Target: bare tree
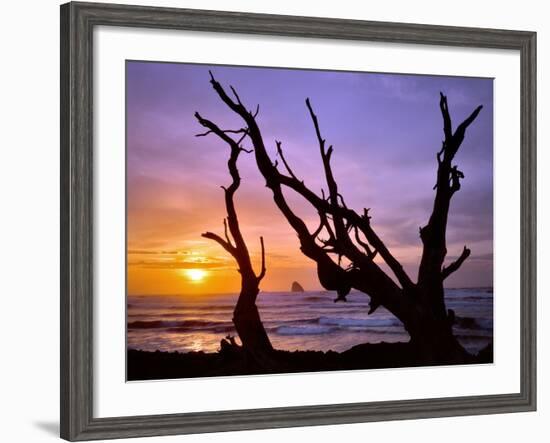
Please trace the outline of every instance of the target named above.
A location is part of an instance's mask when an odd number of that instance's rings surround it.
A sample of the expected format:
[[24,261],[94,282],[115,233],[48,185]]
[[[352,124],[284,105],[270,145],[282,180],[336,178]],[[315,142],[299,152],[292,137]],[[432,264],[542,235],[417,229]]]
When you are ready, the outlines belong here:
[[[327,191],[322,190],[320,195],[311,190],[295,174],[286,159],[280,141],[275,142],[278,156],[282,164],[272,161],[267,151],[256,117],[259,108],[254,112],[248,110],[232,87],[234,98],[230,97],[218,81],[210,73],[212,86],[222,101],[244,121],[243,136],[249,138],[253,146],[257,165],[273,195],[274,202],[298,235],[301,251],[316,263],[320,282],[325,289],[338,291],[338,300],[343,300],[352,288],[367,294],[370,298],[369,315],[382,305],[401,321],[409,334],[419,362],[424,364],[459,363],[470,361],[470,357],[451,332],[455,313],[446,311],[444,298],[443,281],[460,267],[471,252],[465,247],[458,260],[445,268],[447,219],[451,198],[460,188],[460,181],[464,176],[452,162],[464,138],[466,129],[475,120],[481,109],[481,105],[453,131],[446,97],[441,93],[440,107],[443,118],[444,138],[442,148],[437,154],[438,167],[433,210],[427,225],[420,230],[423,248],[417,283],[412,280],[375,231],[371,223],[370,208],[364,208],[360,214],[347,206],[338,186],[331,167],[331,158],[334,151],[322,136],[318,119],[308,98],[306,105],[312,121],[323,165]],[[292,190],[304,198],[319,214],[319,225],[313,232],[290,208],[283,193],[284,187]],[[395,279],[391,278],[373,259],[377,254],[390,269]],[[347,258],[348,266],[342,266],[342,257]],[[218,136],[227,142],[225,134],[217,132]]]
[[[241,180],[237,166],[238,155],[243,151],[249,152],[242,147],[241,143],[247,135],[247,131],[243,129],[237,131],[223,130],[211,121],[202,118],[198,112],[194,114],[201,125],[209,130],[197,136],[204,136],[213,132],[229,145],[231,150],[227,166],[233,182],[227,187],[222,187],[224,191],[227,216],[224,220],[224,238],[212,232],[206,232],[201,236],[215,241],[233,256],[238,265],[238,271],[241,276],[241,289],[233,315],[233,321],[245,352],[252,357],[256,365],[261,365],[267,362],[273,349],[260,317],[256,302],[259,291],[259,285],[266,273],[265,258],[265,251],[263,237],[260,237],[261,252],[261,268],[258,275],[254,271],[248,250],[239,227],[239,223],[234,203],[234,196],[240,185]],[[242,134],[239,140],[234,140],[229,134],[231,133]]]

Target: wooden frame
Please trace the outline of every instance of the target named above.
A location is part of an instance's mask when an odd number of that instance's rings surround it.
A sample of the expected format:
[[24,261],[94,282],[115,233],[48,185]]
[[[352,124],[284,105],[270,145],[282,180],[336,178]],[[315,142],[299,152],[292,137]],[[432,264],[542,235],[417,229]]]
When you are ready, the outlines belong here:
[[[531,411],[536,409],[536,33],[528,32],[302,17],[83,3],[70,3],[61,6],[61,437],[70,441],[83,440],[301,426],[523,411]],[[92,46],[93,27],[99,25],[172,29],[391,42],[518,50],[521,58],[521,382],[521,393],[495,395],[263,409],[105,418],[93,418],[93,331],[92,312],[93,252],[92,225],[93,221],[92,126]]]

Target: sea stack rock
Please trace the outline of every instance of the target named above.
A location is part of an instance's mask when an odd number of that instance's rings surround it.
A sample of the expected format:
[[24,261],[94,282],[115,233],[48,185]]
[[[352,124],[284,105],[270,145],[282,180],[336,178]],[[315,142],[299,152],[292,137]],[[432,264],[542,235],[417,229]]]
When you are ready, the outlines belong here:
[[291,292],[304,292],[304,290],[303,288],[298,282],[294,281],[291,286]]

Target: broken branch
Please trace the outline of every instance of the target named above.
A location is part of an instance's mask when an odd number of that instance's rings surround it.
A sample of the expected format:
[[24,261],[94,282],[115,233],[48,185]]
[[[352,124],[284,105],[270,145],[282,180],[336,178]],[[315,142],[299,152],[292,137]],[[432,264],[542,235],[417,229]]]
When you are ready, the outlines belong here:
[[444,267],[441,272],[441,276],[443,280],[445,279],[454,272],[458,270],[465,260],[470,256],[471,252],[472,251],[465,246],[461,254],[457,260],[452,263],[447,267]]

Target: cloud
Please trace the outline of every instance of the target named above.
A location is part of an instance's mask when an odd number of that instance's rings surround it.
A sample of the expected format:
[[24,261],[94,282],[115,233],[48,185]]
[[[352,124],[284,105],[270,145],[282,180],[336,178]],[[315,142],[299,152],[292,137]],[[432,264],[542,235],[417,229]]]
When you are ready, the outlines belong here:
[[131,266],[152,269],[223,269],[228,267],[228,263],[220,261],[172,261],[154,261],[140,260],[142,261],[129,262],[128,265]]
[[184,255],[190,254],[190,252],[189,251],[177,250],[168,251],[164,250],[157,251],[153,250],[144,250],[134,249],[130,249],[126,252],[130,255],[175,255],[179,254]]

